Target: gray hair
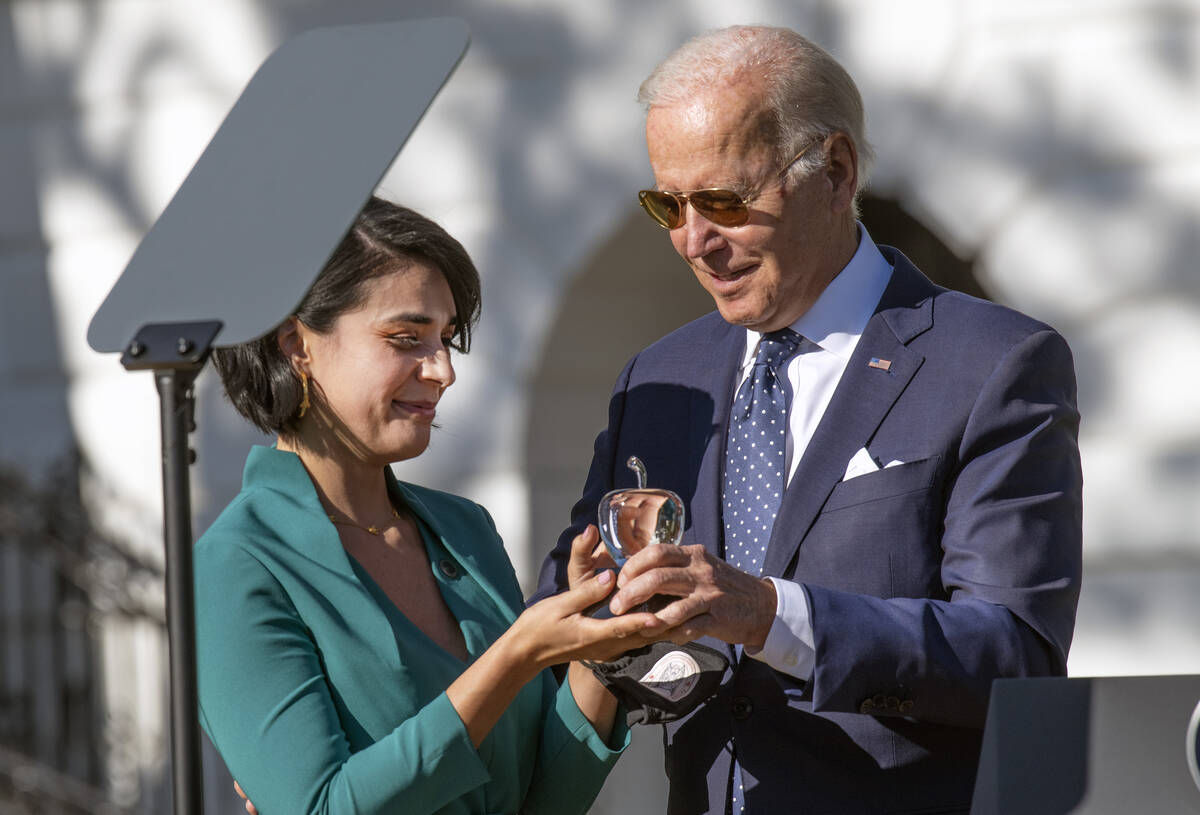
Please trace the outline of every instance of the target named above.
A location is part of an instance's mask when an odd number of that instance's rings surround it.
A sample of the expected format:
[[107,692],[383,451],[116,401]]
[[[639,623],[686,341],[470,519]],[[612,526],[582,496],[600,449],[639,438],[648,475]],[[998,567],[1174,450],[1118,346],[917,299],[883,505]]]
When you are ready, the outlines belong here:
[[[875,152],[866,140],[864,107],[858,88],[846,70],[826,51],[791,29],[761,26],[735,26],[704,33],[686,42],[660,63],[638,89],[637,101],[648,109],[683,102],[703,88],[732,83],[748,75],[763,78],[769,116],[773,119],[773,140],[780,164],[787,161],[808,144],[840,130],[854,143],[858,157],[858,179],[855,202],[867,183]],[[790,174],[797,178],[818,169],[825,159],[822,151],[812,150],[793,165]]]

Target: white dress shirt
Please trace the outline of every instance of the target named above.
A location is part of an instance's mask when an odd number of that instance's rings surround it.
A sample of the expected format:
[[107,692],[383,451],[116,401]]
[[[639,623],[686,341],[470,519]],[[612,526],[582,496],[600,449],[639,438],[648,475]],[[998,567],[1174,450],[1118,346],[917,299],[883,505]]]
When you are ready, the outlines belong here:
[[[812,307],[789,327],[804,338],[796,354],[785,365],[792,396],[789,405],[786,454],[788,485],[828,406],[850,358],[891,277],[892,269],[860,222],[858,249],[846,267],[833,279]],[[745,653],[782,672],[806,680],[811,678],[816,653],[807,594],[801,584],[772,577],[778,598],[775,618],[762,650]],[[746,346],[738,387],[750,374],[761,334],[747,329]]]

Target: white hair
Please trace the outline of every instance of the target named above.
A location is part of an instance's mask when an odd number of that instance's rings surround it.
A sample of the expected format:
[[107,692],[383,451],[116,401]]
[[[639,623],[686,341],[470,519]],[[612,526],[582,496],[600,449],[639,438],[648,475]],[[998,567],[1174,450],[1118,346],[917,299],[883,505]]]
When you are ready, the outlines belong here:
[[[846,70],[826,51],[791,29],[762,26],[735,26],[704,33],[686,42],[661,62],[639,88],[637,100],[648,109],[683,102],[704,88],[730,84],[752,75],[763,81],[766,106],[773,130],[770,137],[782,165],[809,143],[840,131],[854,143],[858,158],[856,200],[866,186],[875,153],[866,139],[864,106],[858,88]],[[794,178],[818,169],[826,159],[822,151],[812,150],[792,166]]]

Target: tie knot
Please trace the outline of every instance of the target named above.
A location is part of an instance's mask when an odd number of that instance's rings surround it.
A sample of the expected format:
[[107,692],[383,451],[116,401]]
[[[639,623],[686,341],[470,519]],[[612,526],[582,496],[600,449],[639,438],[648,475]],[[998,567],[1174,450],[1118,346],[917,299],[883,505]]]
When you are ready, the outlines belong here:
[[755,364],[763,364],[768,366],[771,370],[775,370],[781,362],[790,357],[802,341],[802,337],[790,328],[785,328],[763,334],[760,339],[755,359]]

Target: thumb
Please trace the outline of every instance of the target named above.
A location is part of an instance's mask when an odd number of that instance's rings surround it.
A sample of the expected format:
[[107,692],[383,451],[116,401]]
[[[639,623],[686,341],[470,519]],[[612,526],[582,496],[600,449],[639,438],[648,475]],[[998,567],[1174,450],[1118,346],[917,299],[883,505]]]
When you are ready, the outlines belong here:
[[567,608],[568,613],[574,613],[579,612],[600,601],[611,593],[615,585],[614,572],[606,569],[581,583],[562,596],[570,599]]
[[596,560],[594,553],[598,547],[599,537],[597,529],[594,525],[589,524],[582,532],[573,539],[568,564],[568,585],[573,587],[583,581],[594,569]]

